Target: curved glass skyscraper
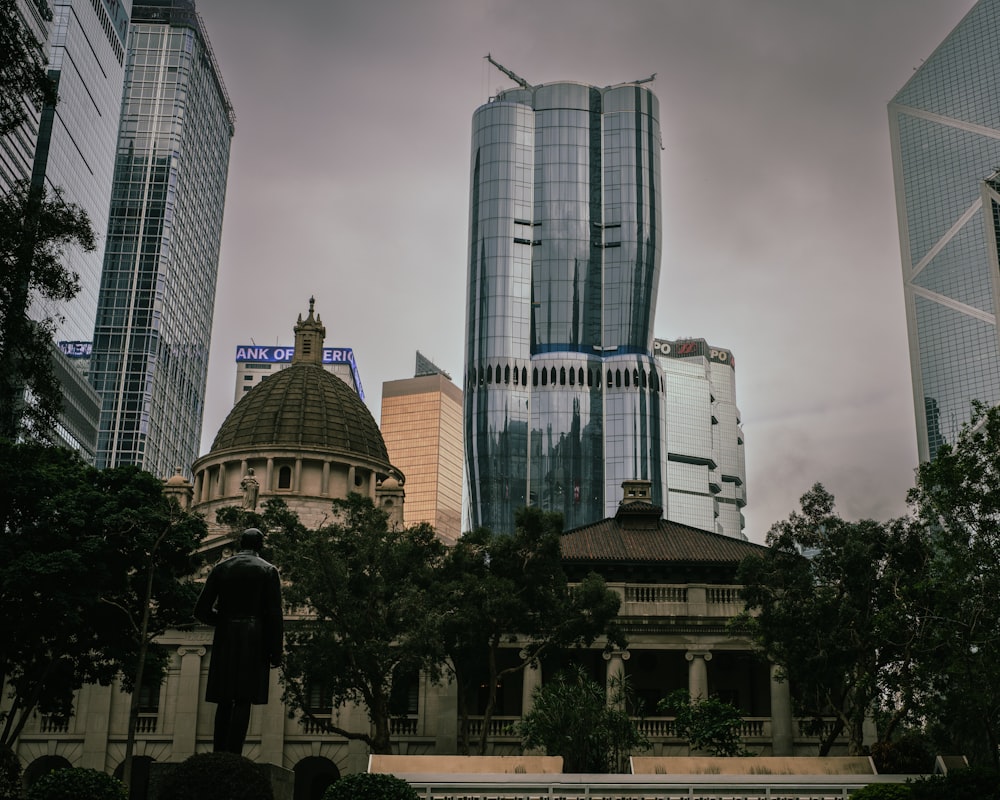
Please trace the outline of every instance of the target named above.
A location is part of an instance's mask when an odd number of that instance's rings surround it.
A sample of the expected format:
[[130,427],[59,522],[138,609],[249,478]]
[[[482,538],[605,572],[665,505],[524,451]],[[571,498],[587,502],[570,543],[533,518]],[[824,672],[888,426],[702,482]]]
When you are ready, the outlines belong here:
[[465,398],[465,458],[469,525],[510,531],[515,509],[528,504],[563,513],[567,529],[613,515],[624,479],[650,479],[654,502],[666,505],[663,377],[651,353],[660,257],[660,141],[657,97],[637,83],[599,89],[571,82],[507,90],[474,112],[472,139]]

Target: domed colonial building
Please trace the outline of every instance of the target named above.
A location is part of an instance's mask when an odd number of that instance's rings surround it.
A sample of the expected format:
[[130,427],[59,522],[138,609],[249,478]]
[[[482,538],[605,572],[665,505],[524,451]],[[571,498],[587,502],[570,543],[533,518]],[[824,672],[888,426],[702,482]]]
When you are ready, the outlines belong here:
[[192,507],[203,514],[211,526],[218,508],[235,505],[258,511],[268,498],[279,497],[310,528],[329,522],[331,500],[355,492],[370,496],[398,522],[402,523],[403,475],[390,464],[385,444],[374,418],[357,394],[346,383],[323,368],[322,357],[326,330],[310,299],[309,315],[295,324],[295,353],[291,366],[268,377],[243,397],[221,425],[209,452],[192,465],[194,480]]

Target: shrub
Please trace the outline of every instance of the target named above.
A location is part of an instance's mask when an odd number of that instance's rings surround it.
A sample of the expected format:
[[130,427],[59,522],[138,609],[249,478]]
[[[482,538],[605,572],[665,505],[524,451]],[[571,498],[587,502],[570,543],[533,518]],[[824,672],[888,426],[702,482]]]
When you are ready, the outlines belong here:
[[932,772],[934,764],[934,754],[924,737],[915,733],[908,733],[896,740],[874,744],[871,749],[871,755],[879,774],[926,774]]
[[22,797],[21,782],[21,768],[19,759],[13,751],[6,747],[0,747],[0,800],[18,800]]
[[273,800],[273,793],[269,779],[254,763],[239,755],[222,752],[197,754],[180,763],[164,777],[159,794],[160,800]]
[[850,795],[851,800],[912,800],[912,796],[911,789],[909,784],[869,784],[869,785]]
[[392,775],[384,774],[360,773],[342,777],[329,786],[323,795],[321,800],[419,800],[419,795],[407,782]]
[[127,800],[127,792],[124,784],[108,774],[98,770],[87,768],[71,768],[52,771],[39,778],[30,788],[27,795],[28,800]]
[[976,769],[953,770],[946,776],[935,775],[920,779],[910,784],[912,789],[911,800],[1000,800],[1000,777],[996,772]]

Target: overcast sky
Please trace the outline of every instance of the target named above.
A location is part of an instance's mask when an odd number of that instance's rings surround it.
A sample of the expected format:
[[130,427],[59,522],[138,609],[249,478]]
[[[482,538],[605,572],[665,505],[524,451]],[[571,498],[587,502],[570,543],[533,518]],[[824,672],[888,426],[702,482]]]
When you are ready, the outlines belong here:
[[817,480],[833,492],[844,517],[885,519],[903,513],[917,460],[886,105],[973,4],[973,0],[603,0],[317,0],[200,0],[199,6],[237,114],[230,167],[202,449],[205,453],[233,403],[237,344],[292,344],[292,326],[312,294],[327,329],[327,346],[353,347],[371,413],[379,420],[382,382],[412,376],[416,348],[462,383],[471,116],[476,108],[512,82],[482,58],[488,53],[533,84],[567,80],[606,85],[655,75],[662,134],[663,257],[654,335],[661,338],[700,337],[734,352],[747,459],[747,535],[761,542],[771,524],[797,508],[798,498]]

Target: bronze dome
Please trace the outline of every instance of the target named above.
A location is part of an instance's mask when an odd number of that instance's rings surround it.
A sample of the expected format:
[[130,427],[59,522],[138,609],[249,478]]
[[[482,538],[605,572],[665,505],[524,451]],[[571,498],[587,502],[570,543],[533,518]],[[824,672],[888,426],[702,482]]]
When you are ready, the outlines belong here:
[[294,364],[266,378],[243,397],[230,413],[220,428],[211,447],[212,451],[236,448],[251,450],[278,447],[302,447],[327,449],[389,464],[385,443],[373,417],[358,395],[340,379],[318,365],[301,363]]

